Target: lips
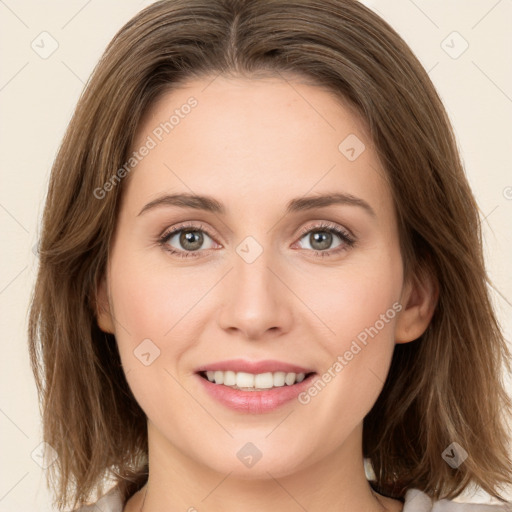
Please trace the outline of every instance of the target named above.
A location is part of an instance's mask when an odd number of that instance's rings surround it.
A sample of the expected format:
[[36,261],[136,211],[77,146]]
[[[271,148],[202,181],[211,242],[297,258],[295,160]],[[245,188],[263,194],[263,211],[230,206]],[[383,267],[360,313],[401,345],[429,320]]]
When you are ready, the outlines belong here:
[[251,361],[240,359],[232,359],[204,365],[196,369],[196,373],[219,370],[220,371],[225,371],[242,372],[254,374],[261,374],[269,372],[277,372],[294,373],[298,374],[302,373],[306,374],[314,372],[312,368],[307,368],[293,364],[275,360]]
[[301,366],[274,360],[269,360],[254,362],[238,359],[236,360],[221,361],[199,367],[196,372],[203,388],[211,398],[223,405],[238,412],[255,413],[270,412],[295,398],[311,384],[316,372]]

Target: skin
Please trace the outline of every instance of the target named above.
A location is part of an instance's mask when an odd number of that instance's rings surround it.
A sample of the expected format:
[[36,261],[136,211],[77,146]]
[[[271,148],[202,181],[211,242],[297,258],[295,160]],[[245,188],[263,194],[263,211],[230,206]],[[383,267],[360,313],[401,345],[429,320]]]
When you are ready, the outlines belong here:
[[[403,274],[396,216],[385,174],[364,124],[355,111],[324,89],[294,78],[218,78],[191,81],[159,99],[141,122],[133,150],[141,147],[157,126],[194,95],[199,104],[138,163],[127,179],[105,279],[98,285],[98,322],[103,331],[115,333],[127,381],[147,417],[150,473],[144,511],[301,511],[356,511],[402,510],[402,503],[373,493],[364,474],[362,451],[362,422],[381,392],[395,344],[416,340],[429,324],[437,297],[435,285],[426,278],[406,281]],[[200,365],[233,358],[281,360],[314,369],[320,376],[349,349],[356,336],[374,323],[397,302],[403,307],[306,406],[295,400],[262,415],[232,411],[208,397],[193,372]],[[207,228],[199,257],[178,258],[156,242],[167,229],[185,221]],[[293,198],[336,191],[351,194],[366,201],[376,213],[374,217],[358,206],[340,204],[285,215],[285,205]],[[182,192],[213,196],[227,207],[226,215],[175,206],[163,206],[138,215],[142,208],[161,194]],[[323,252],[332,251],[327,258],[313,253],[320,246],[299,230],[326,232],[315,226],[324,221],[349,230],[357,238],[356,245],[334,253],[344,242],[336,234]],[[367,148],[352,162],[337,147],[350,134],[355,134]],[[133,352],[148,337],[160,349],[160,356],[146,367]],[[249,264],[235,250],[247,236],[252,236],[264,251]],[[263,457],[249,469],[235,455],[249,441],[258,447]],[[146,488],[129,499],[125,512],[140,510]],[[177,235],[166,245],[186,253]]]

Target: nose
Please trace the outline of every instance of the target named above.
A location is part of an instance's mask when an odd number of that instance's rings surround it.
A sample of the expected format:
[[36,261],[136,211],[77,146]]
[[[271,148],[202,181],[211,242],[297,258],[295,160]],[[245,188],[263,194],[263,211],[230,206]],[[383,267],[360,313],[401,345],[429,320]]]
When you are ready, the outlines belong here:
[[222,288],[221,306],[218,316],[219,325],[224,330],[232,333],[237,333],[248,340],[259,340],[271,337],[277,337],[289,331],[293,323],[293,300],[294,296],[286,284],[286,273],[276,260],[270,256],[270,250],[264,250],[254,261],[250,262],[237,254],[234,255],[234,268],[230,271]]

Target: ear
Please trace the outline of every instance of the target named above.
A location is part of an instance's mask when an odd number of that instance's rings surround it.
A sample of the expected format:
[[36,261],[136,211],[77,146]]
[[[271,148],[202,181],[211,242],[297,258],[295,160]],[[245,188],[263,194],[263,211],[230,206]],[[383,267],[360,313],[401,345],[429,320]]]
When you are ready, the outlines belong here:
[[422,269],[420,272],[412,273],[410,278],[405,283],[400,301],[403,307],[402,311],[398,315],[395,327],[395,343],[406,343],[418,339],[426,330],[431,320],[438,301],[439,292],[439,288],[437,280],[432,274]]
[[103,332],[115,334],[113,318],[110,310],[106,282],[106,276],[103,276],[97,287],[96,294],[96,316],[98,325]]

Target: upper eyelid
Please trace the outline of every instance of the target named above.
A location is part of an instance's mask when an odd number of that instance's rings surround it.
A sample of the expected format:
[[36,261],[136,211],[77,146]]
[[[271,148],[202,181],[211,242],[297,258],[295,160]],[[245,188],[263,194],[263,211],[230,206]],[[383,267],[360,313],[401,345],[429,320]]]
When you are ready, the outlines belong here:
[[213,239],[214,237],[210,232],[209,228],[202,223],[199,225],[190,224],[190,226],[186,221],[170,228],[166,228],[158,238],[164,238],[177,233],[181,231],[190,230],[202,231],[204,232]]
[[334,222],[326,221],[319,221],[319,225],[308,226],[301,229],[297,235],[301,237],[308,233],[312,231],[324,229],[334,231],[339,231],[354,239],[356,238],[351,230],[345,227]]
[[[172,236],[181,231],[190,230],[195,230],[204,232],[213,240],[218,244],[216,237],[210,233],[210,228],[201,221],[196,221],[199,223],[194,225],[194,221],[185,221],[171,228],[167,228],[158,239],[164,239]],[[327,230],[338,230],[346,235],[353,240],[356,238],[352,231],[347,228],[336,223],[335,222],[322,220],[323,221],[315,221],[319,224],[306,226],[300,229],[296,236],[302,238],[311,231],[324,229]]]

